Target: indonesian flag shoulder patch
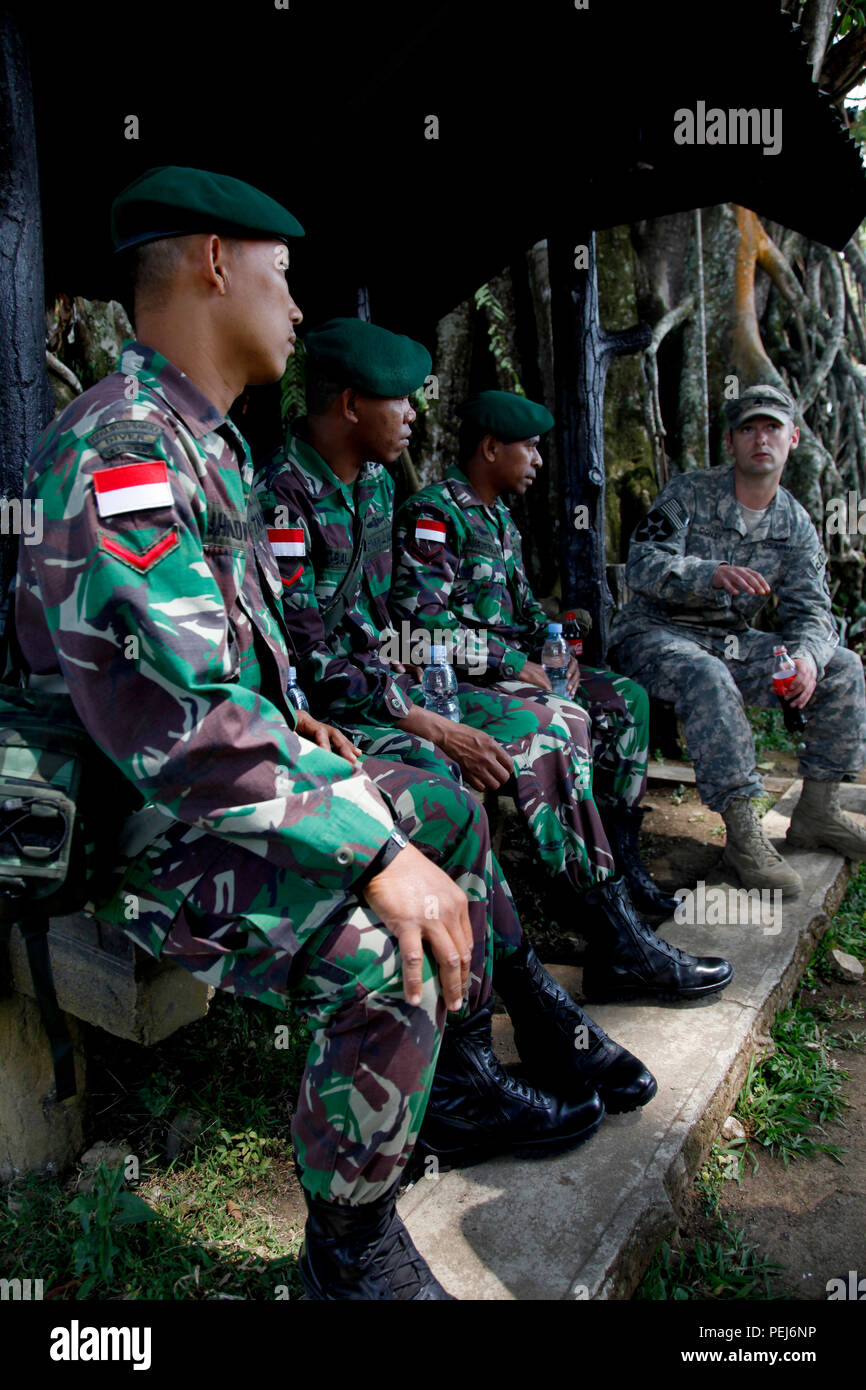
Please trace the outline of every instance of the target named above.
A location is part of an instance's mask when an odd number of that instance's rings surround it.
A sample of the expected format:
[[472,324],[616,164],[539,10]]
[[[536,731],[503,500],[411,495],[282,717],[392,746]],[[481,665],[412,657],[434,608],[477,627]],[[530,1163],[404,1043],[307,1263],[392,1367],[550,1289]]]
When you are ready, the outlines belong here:
[[106,468],[93,474],[93,479],[99,516],[106,518],[125,513],[172,507],[173,500],[166,462],[159,460],[151,460]]
[[305,553],[304,531],[300,528],[268,528],[267,533],[275,558],[296,557],[303,557]]
[[444,544],[446,537],[446,524],[441,521],[425,517],[418,517],[415,528],[415,542],[432,542],[440,544]]

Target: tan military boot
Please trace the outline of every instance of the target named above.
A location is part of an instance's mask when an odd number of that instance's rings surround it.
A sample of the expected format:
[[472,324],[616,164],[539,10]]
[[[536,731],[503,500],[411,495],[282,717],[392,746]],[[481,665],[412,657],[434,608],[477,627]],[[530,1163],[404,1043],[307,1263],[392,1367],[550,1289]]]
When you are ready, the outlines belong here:
[[839,783],[805,779],[801,796],[792,816],[787,836],[788,843],[795,847],[812,848],[820,846],[828,847],[849,858],[866,858],[866,830],[841,810],[839,803]]
[[796,897],[803,889],[802,879],[786,862],[766,837],[756,810],[750,798],[740,797],[734,799],[722,813],[727,828],[727,841],[723,855],[723,862],[735,870],[746,889],[779,889],[789,897]]

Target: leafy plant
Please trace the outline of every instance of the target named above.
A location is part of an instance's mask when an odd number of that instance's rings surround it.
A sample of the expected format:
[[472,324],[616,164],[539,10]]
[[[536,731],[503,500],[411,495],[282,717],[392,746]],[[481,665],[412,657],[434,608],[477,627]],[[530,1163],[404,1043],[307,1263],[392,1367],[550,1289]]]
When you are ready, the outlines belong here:
[[74,1243],[75,1272],[78,1277],[85,1272],[88,1276],[79,1291],[79,1297],[85,1297],[100,1283],[108,1285],[114,1276],[114,1260],[121,1251],[114,1241],[114,1228],[158,1220],[158,1215],[139,1196],[122,1189],[124,1175],[122,1165],[112,1170],[101,1163],[96,1172],[92,1190],[78,1195],[67,1207],[67,1211],[79,1217],[82,1233]]
[[486,314],[488,325],[489,346],[498,368],[512,378],[514,392],[525,397],[525,392],[521,384],[516,370],[511,359],[505,329],[508,319],[501,304],[488,284],[484,284],[476,292],[474,298],[475,307]]

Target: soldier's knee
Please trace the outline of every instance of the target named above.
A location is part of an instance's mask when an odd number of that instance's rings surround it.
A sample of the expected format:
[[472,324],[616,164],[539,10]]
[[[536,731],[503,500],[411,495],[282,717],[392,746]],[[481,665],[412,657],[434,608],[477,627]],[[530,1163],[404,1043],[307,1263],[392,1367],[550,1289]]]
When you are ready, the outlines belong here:
[[649,696],[645,688],[637,682],[631,679],[625,679],[622,685],[621,690],[633,719],[637,723],[642,723],[649,718]]

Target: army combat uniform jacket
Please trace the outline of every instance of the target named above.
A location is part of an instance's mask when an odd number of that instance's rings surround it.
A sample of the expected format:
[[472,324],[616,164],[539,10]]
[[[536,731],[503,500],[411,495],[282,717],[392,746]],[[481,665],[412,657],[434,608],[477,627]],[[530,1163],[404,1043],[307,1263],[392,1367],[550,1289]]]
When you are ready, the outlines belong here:
[[[538,660],[550,620],[532,594],[523,566],[521,538],[508,508],[500,498],[488,507],[483,502],[458,466],[452,466],[441,483],[429,486],[407,500],[399,515],[397,535],[397,565],[390,602],[397,617],[411,619],[431,630],[450,631],[455,639],[453,664],[476,683],[481,675],[476,657],[478,649],[486,650],[488,682],[516,678],[531,655]],[[460,634],[461,630],[480,634],[474,649]]]
[[671,480],[632,537],[626,572],[627,581],[635,595],[615,618],[611,631],[612,648],[654,626],[668,627],[711,650],[722,649],[727,638],[734,635],[741,658],[746,660],[759,635],[751,625],[769,597],[743,593],[733,596],[711,584],[717,567],[722,563],[755,569],[765,577],[778,600],[778,631],[792,657],[811,657],[820,678],[838,644],[825,577],[826,557],[808,513],[786,489],[780,487],[755,535],[749,535],[734,492],[734,466],[685,473]]
[[[391,837],[394,820],[388,805],[364,772],[294,733],[294,714],[283,698],[289,662],[280,605],[281,585],[252,485],[252,464],[244,440],[189,379],[151,348],[129,342],[116,371],[69,405],[42,437],[28,468],[25,495],[43,510],[43,543],[21,547],[15,612],[20,643],[35,684],[68,692],[88,733],[143,795],[177,820],[129,869],[121,897],[101,911],[156,955],[176,913],[205,867],[202,855],[218,856],[221,843],[240,845],[271,866],[315,885],[312,895],[344,894]],[[182,882],[176,870],[180,859],[189,866]],[[283,942],[290,957],[299,942]]]
[[[411,677],[394,672],[379,653],[391,621],[387,604],[391,578],[391,534],[395,482],[382,464],[366,462],[354,486],[343,483],[312,446],[296,435],[258,470],[256,483],[282,579],[283,597],[293,640],[301,664],[300,679],[313,711],[350,729],[360,724],[391,723],[409,713]],[[333,610],[341,583],[352,566],[356,542],[364,547],[358,582],[338,615]]]

